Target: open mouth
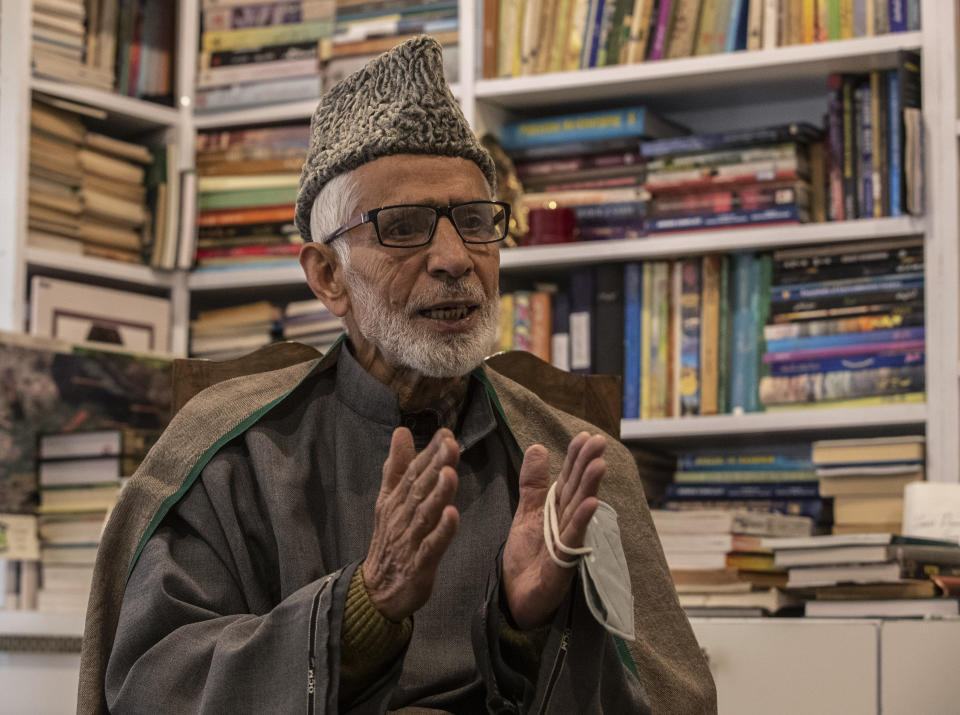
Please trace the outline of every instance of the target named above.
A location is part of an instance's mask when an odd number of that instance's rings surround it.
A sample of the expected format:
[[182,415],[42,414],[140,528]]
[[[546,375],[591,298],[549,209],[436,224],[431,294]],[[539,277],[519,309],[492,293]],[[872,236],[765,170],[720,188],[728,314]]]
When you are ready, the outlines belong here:
[[420,315],[429,319],[447,321],[456,321],[464,319],[476,310],[476,305],[441,305],[419,311]]

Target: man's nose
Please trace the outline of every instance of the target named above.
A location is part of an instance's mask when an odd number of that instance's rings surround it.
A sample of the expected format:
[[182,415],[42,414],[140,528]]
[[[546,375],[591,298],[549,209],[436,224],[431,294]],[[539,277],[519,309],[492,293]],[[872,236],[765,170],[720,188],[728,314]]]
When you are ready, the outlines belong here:
[[433,239],[428,248],[428,263],[427,270],[432,275],[444,274],[456,278],[471,272],[473,265],[473,261],[469,251],[457,232],[450,219],[445,216],[441,216],[437,225]]

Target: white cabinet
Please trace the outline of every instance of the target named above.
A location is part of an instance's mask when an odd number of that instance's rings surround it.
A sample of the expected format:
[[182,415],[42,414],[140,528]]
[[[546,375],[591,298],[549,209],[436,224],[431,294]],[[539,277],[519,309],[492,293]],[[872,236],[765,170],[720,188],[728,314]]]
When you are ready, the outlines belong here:
[[691,623],[702,648],[706,651],[717,688],[720,715],[871,715],[878,713],[880,625],[877,621],[829,621],[805,619],[692,619]]
[[960,711],[960,621],[936,622],[892,621],[882,624],[882,645],[880,662],[882,715],[954,715]]

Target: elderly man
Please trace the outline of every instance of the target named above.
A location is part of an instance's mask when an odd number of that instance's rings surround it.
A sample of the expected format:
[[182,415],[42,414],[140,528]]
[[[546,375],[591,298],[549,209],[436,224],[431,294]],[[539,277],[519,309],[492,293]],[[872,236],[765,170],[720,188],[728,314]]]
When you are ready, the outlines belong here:
[[714,712],[713,683],[672,588],[629,454],[623,447],[480,364],[496,330],[500,241],[505,236],[510,207],[491,200],[495,179],[492,162],[471,132],[442,78],[440,46],[428,38],[417,38],[377,59],[322,97],[312,121],[312,144],[301,182],[296,219],[306,242],[300,260],[312,291],[346,321],[349,336],[322,359],[213,386],[186,404],[130,484],[104,536],[87,623],[81,678],[80,712],[416,712]]

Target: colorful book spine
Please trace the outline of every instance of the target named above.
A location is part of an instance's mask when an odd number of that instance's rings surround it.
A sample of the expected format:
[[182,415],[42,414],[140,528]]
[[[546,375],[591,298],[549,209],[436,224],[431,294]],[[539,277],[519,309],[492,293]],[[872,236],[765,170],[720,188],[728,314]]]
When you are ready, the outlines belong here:
[[699,362],[700,414],[707,415],[720,413],[719,401],[721,354],[725,354],[725,344],[720,337],[720,312],[726,309],[727,300],[720,287],[722,257],[715,255],[706,255],[701,260],[701,282],[700,351]]
[[640,263],[629,263],[624,266],[624,361],[623,384],[624,393],[623,406],[623,419],[636,419],[640,417],[641,341],[640,336],[642,317],[642,289],[643,267]]
[[514,348],[514,294],[508,293],[503,293],[499,299],[499,318],[498,322],[499,342],[499,349],[504,352]]
[[756,346],[756,335],[753,329],[753,313],[751,303],[756,287],[756,274],[754,268],[754,258],[752,254],[738,253],[733,256],[733,354],[731,368],[730,411],[734,413],[745,412],[751,403],[749,392],[754,381]]
[[525,121],[505,126],[501,135],[501,142],[507,150],[571,141],[591,141],[632,136],[641,137],[650,134],[652,121],[648,111],[643,106],[619,110],[612,110]]
[[790,515],[808,516],[816,522],[824,518],[825,512],[823,499],[816,499],[788,500],[779,499],[775,500],[752,499],[748,500],[679,500],[675,499],[665,500],[662,504],[662,508],[678,510],[692,509],[701,510],[724,509],[744,509],[752,511],[774,512]]
[[890,216],[902,216],[904,212],[902,201],[902,138],[900,129],[901,119],[899,76],[896,71],[889,71],[886,75],[888,86],[888,149]]
[[656,329],[657,343],[656,358],[654,363],[656,370],[654,378],[655,382],[655,408],[657,417],[669,417],[669,367],[671,359],[670,322],[670,283],[671,263],[667,261],[658,261],[656,265],[655,277],[654,298],[657,315]]
[[870,294],[884,291],[895,292],[922,289],[924,285],[923,277],[910,273],[894,278],[878,277],[869,282],[861,282],[843,285],[802,284],[797,286],[777,287],[771,299],[776,303],[836,297],[849,297],[861,294]]
[[774,377],[807,374],[862,370],[884,368],[898,368],[910,366],[922,366],[925,362],[925,353],[922,349],[914,352],[898,352],[870,355],[860,358],[827,358],[794,362],[774,363],[770,365],[770,375]]
[[624,367],[623,327],[624,321],[624,282],[621,264],[613,263],[606,263],[598,266],[595,271],[595,291],[593,329],[593,371],[599,374],[622,375]]
[[828,79],[829,96],[828,109],[828,126],[827,159],[829,187],[829,199],[828,214],[831,221],[844,220],[843,181],[843,120],[842,77],[838,74],[831,74]]
[[648,60],[659,60],[664,58],[666,49],[668,33],[670,28],[672,11],[673,0],[660,0],[658,11],[656,26],[653,33],[652,45],[648,55]]
[[[719,481],[715,483],[687,484],[667,484],[665,495],[667,499],[702,499],[706,500],[721,499],[819,499],[819,485],[817,481],[788,482],[730,483]],[[723,472],[717,474],[722,479]]]
[[722,414],[729,412],[730,382],[730,374],[732,355],[732,311],[730,303],[730,258],[727,254],[720,257],[719,268],[719,304],[718,317],[719,325],[717,333],[718,339],[717,364],[717,411]]
[[760,385],[760,398],[764,404],[788,404],[840,400],[918,392],[923,391],[925,383],[925,370],[923,366],[911,366],[900,368],[879,368],[866,370],[808,374],[762,378]]
[[842,99],[843,155],[843,180],[844,214],[847,220],[860,216],[860,203],[858,199],[858,151],[855,95],[855,77],[845,75],[842,79],[841,95]]
[[651,233],[666,233],[670,232],[728,228],[745,226],[803,222],[809,218],[806,210],[796,205],[789,205],[753,210],[724,212],[687,216],[652,218],[648,220],[648,228]]
[[907,5],[907,0],[888,0],[889,32],[906,32],[908,28]]
[[549,292],[537,291],[530,294],[530,352],[546,362],[551,363],[551,333],[552,329],[551,310],[551,296]]
[[881,330],[866,332],[778,339],[767,342],[767,351],[772,352],[781,352],[822,349],[852,345],[861,345],[902,341],[916,341],[924,339],[924,327],[914,327],[891,330]]
[[859,173],[858,198],[861,208],[858,218],[874,217],[873,173],[874,169],[873,144],[873,138],[874,128],[871,109],[872,93],[869,81],[862,81],[855,91],[855,109],[858,122],[857,144],[859,151]]
[[860,356],[873,353],[890,352],[910,352],[924,350],[924,340],[897,342],[862,344],[828,348],[787,352],[765,353],[763,359],[767,363],[790,362],[828,358]]
[[676,154],[689,154],[726,149],[792,142],[808,143],[821,137],[822,131],[810,124],[800,122],[755,129],[737,130],[720,133],[703,134],[645,141],[641,143],[642,154],[648,159]]
[[700,360],[701,312],[701,259],[687,259],[680,262],[681,280],[680,305],[680,373],[678,382],[680,402],[680,415],[695,415],[700,413]]

